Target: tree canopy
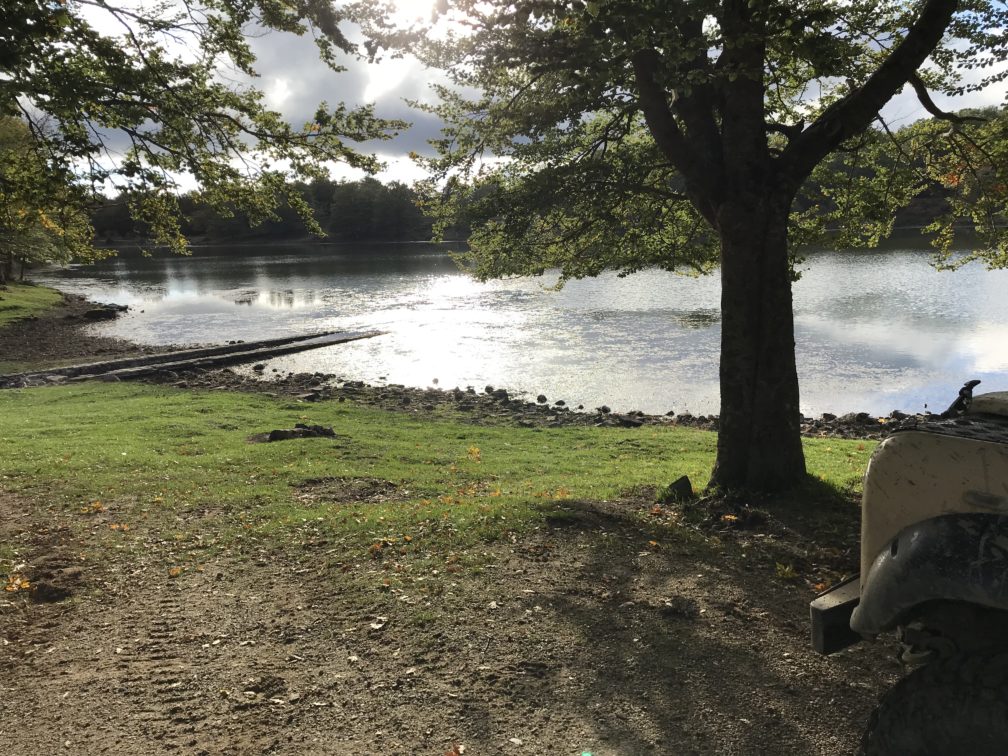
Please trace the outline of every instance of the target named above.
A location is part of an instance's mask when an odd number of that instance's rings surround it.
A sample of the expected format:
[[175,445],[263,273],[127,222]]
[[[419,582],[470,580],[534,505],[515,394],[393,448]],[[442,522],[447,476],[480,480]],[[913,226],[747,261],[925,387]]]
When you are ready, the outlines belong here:
[[[930,93],[967,94],[1004,84],[1008,15],[1005,3],[968,0],[453,0],[440,3],[433,27],[403,30],[378,20],[372,28],[390,50],[409,51],[448,76],[432,109],[448,123],[430,166],[429,200],[443,224],[464,219],[472,225],[470,267],[481,277],[535,273],[558,267],[562,278],[593,275],[607,268],[627,272],[651,266],[689,272],[719,270],[722,282],[721,425],[714,486],[767,488],[794,483],[804,478],[790,285],[799,244],[828,238],[837,243],[872,243],[890,230],[894,211],[930,186],[947,193],[946,213],[937,226],[942,253],[949,254],[950,230],[964,216],[979,224],[975,256],[997,265],[1008,261],[999,227],[1004,205],[1005,154],[990,147],[990,139],[1004,132],[1004,118],[985,123],[939,110]],[[881,109],[907,85],[936,119],[914,129],[898,131],[882,121]]]
[[[55,3],[44,0],[9,0],[0,6],[0,116],[21,121],[28,130],[36,162],[50,191],[63,191],[60,201],[79,210],[101,193],[121,193],[130,200],[132,214],[149,227],[156,241],[184,251],[177,192],[181,175],[189,174],[200,188],[200,200],[218,209],[238,208],[255,222],[271,216],[279,203],[284,200],[311,226],[310,210],[287,179],[308,180],[327,177],[329,160],[372,171],[377,166],[375,157],[360,153],[353,143],[387,137],[405,124],[379,119],[370,108],[320,104],[310,123],[293,126],[265,105],[262,94],[248,82],[255,76],[255,61],[245,34],[263,29],[315,36],[322,58],[338,72],[337,54],[357,51],[341,30],[342,13],[326,0],[212,0],[144,5],[102,0]],[[6,186],[13,186],[6,173],[0,177]]]
[[22,120],[12,117],[0,117],[0,284],[13,277],[15,261],[23,265],[47,260],[67,261],[73,258],[88,260],[99,254],[91,245],[92,235],[87,215],[81,211],[82,197],[71,176],[52,173],[37,149],[37,144]]

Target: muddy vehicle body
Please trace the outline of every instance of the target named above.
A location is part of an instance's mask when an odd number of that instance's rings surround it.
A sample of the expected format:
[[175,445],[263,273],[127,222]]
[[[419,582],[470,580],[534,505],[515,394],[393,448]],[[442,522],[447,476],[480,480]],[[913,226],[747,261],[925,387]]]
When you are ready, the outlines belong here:
[[820,594],[811,604],[813,647],[822,654],[833,653],[863,640],[895,632],[902,645],[901,660],[914,669],[881,699],[865,730],[861,751],[866,754],[1008,754],[1008,391],[971,397],[976,381],[969,382],[947,412],[924,419],[891,435],[876,448],[865,475],[862,508],[860,574]]

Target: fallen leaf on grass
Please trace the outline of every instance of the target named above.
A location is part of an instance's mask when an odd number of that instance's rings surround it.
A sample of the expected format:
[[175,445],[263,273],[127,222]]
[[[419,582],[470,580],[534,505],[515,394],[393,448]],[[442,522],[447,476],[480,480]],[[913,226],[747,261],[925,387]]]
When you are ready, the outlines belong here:
[[178,566],[174,566],[168,569],[168,574],[169,578],[176,578],[180,576],[183,572],[183,568]]
[[466,753],[466,748],[463,744],[458,744],[453,746],[450,750],[446,751],[444,756],[462,756]]

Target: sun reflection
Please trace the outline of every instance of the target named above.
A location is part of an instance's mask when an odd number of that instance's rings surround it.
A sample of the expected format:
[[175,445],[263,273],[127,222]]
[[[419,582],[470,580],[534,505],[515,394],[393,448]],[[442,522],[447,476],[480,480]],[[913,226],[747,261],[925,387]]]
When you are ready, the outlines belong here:
[[1008,351],[1005,347],[1008,343],[1008,327],[986,324],[978,327],[972,332],[963,337],[962,351],[971,359],[973,372],[1002,372],[1008,370]]
[[426,294],[437,304],[437,299],[458,299],[476,296],[489,289],[490,285],[476,280],[466,275],[453,274],[440,276],[432,279],[427,287]]
[[[37,282],[134,307],[126,317],[90,327],[96,332],[152,344],[213,342],[301,334],[327,330],[381,330],[386,336],[279,358],[270,363],[269,370],[333,373],[357,380],[427,386],[437,377],[440,388],[492,385],[592,407],[604,404],[618,410],[715,412],[718,404],[719,290],[717,278],[684,279],[653,270],[622,279],[612,274],[570,283],[560,291],[548,291],[538,278],[478,282],[454,270],[446,258],[413,254],[341,257],[329,248],[297,257],[215,257],[180,261],[120,260],[83,269],[38,273]],[[922,409],[925,403],[945,407],[966,378],[981,378],[984,390],[1004,388],[1008,379],[1008,271],[960,271],[939,279],[920,255],[859,256],[819,254],[795,289],[796,331],[804,413]]]

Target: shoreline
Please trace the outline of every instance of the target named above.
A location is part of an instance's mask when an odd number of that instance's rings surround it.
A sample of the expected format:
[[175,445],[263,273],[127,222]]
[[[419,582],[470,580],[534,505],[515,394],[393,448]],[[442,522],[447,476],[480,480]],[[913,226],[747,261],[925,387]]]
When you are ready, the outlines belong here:
[[56,362],[67,364],[71,361],[92,361],[96,357],[120,357],[152,354],[164,348],[147,346],[115,337],[95,336],[83,332],[83,327],[97,321],[88,318],[87,313],[106,307],[83,296],[53,289],[61,294],[63,300],[47,311],[18,320],[0,328],[0,354],[2,362],[53,367]]
[[[528,428],[595,427],[635,428],[640,427],[684,427],[714,432],[718,430],[718,416],[682,414],[651,415],[638,411],[614,412],[605,406],[593,409],[524,399],[506,389],[487,386],[480,391],[473,387],[445,389],[408,387],[402,384],[371,384],[331,374],[315,373],[296,373],[278,374],[270,379],[249,376],[230,368],[218,370],[163,371],[144,380],[185,389],[232,390],[286,397],[309,403],[323,401],[348,401],[410,415],[458,419],[475,424],[513,425]],[[801,432],[803,436],[877,440],[928,417],[894,411],[888,418],[881,418],[862,412],[802,419]]]
[[[639,411],[613,412],[606,405],[595,408],[569,407],[564,401],[550,402],[541,393],[535,402],[522,398],[530,394],[493,386],[444,389],[411,387],[400,384],[371,384],[333,374],[313,373],[277,373],[271,376],[262,375],[265,365],[254,365],[251,370],[260,374],[257,378],[229,368],[180,371],[165,370],[143,380],[183,388],[226,389],[285,396],[308,402],[330,400],[355,402],[415,416],[452,417],[476,424],[511,424],[520,427],[610,427],[677,426],[717,432],[718,415],[667,414],[657,416]],[[80,295],[61,292],[64,301],[48,312],[21,320],[0,329],[0,352],[8,362],[49,365],[94,361],[94,357],[117,357],[154,354],[169,351],[171,347],[145,345],[119,338],[87,335],[82,329],[96,321],[87,319],[86,312],[105,306]],[[880,439],[929,415],[903,413],[895,409],[885,418],[862,412],[851,412],[838,416],[827,412],[818,418],[802,417],[801,432],[804,436],[861,439]]]

